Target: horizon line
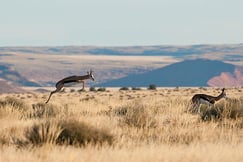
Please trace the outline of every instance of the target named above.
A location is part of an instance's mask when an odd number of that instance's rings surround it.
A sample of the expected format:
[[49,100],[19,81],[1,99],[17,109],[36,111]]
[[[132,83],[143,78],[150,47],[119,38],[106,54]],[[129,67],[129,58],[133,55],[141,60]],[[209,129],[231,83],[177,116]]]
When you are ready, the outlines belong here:
[[143,47],[160,46],[210,46],[208,45],[215,46],[232,45],[243,45],[243,43],[194,43],[190,44],[161,44],[141,45],[143,44],[139,45],[74,45],[76,44],[70,45],[20,45],[0,46],[0,48],[20,48],[33,47],[37,48],[50,47],[107,47],[105,48],[114,47]]

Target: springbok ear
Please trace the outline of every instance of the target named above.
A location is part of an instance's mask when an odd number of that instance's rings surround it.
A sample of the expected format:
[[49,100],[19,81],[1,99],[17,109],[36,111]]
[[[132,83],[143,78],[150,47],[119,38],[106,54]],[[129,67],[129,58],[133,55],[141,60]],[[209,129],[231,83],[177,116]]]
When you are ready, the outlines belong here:
[[92,68],[91,70],[90,68],[90,74],[94,73],[93,72]]

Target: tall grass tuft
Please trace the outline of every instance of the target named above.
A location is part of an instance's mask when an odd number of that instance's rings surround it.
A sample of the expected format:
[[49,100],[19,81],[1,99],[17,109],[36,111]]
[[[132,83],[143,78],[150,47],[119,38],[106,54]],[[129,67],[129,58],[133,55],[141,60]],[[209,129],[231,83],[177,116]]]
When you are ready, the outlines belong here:
[[235,99],[237,98],[230,98],[232,99],[228,99],[217,104],[212,108],[205,108],[205,106],[202,110],[201,117],[203,120],[222,119],[235,119],[242,118],[243,116],[243,98]]
[[10,106],[16,109],[16,110],[25,111],[29,109],[28,107],[22,100],[14,98],[15,97],[7,97],[3,100],[0,100],[0,107],[3,107]]
[[155,120],[153,112],[150,108],[143,104],[138,102],[134,102],[136,103],[131,103],[125,106],[115,110],[115,113],[123,116],[122,122],[129,126],[140,128],[152,128],[156,127],[157,123],[157,121]]
[[74,120],[64,120],[60,121],[46,120],[47,121],[37,124],[35,124],[31,127],[27,129],[26,130],[24,134],[27,140],[27,143],[31,144],[34,146],[40,146],[44,144],[52,144],[67,145],[80,146],[84,146],[88,144],[97,145],[101,145],[106,143],[108,144],[112,144],[113,140],[113,136],[111,135],[106,131],[101,129],[97,129],[93,127],[82,122],[81,122]]
[[242,118],[243,116],[243,98],[237,98],[239,99],[234,98],[230,99],[229,99],[224,102],[223,102],[216,107],[220,110],[223,118],[228,118],[233,119]]
[[62,129],[58,122],[51,121],[47,121],[37,124],[35,124],[31,127],[27,129],[26,130],[24,134],[26,138],[29,143],[35,146],[38,146],[44,144],[56,144],[57,142],[57,140],[60,135],[62,131]]
[[36,103],[38,104],[32,104],[32,113],[30,115],[31,118],[36,118],[51,117],[55,117],[57,115],[58,111],[58,107],[54,106],[55,105],[40,103]]
[[25,104],[25,102],[19,99],[17,99],[13,97],[7,97],[4,99],[0,100],[0,118],[4,117],[8,117],[9,116],[15,117],[19,119],[25,118],[27,114],[28,114],[30,109],[29,105]]
[[67,121],[63,121],[59,123],[62,129],[62,131],[59,136],[56,143],[63,144],[78,146],[84,146],[87,144],[97,145],[108,144],[112,144],[113,140],[113,136],[106,131],[107,130],[98,129],[86,124],[86,123],[74,120],[69,120]]

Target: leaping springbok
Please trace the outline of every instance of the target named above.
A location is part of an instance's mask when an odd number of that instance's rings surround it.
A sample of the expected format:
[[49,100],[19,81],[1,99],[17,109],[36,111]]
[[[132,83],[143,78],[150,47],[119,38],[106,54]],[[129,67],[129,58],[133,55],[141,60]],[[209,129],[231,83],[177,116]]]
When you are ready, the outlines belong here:
[[70,83],[81,83],[79,82],[83,83],[83,87],[82,90],[84,90],[84,88],[85,80],[90,79],[92,79],[94,81],[93,71],[91,69],[88,73],[87,71],[87,75],[81,76],[70,76],[65,78],[61,80],[56,83],[56,90],[52,91],[49,96],[48,100],[45,102],[48,103],[50,99],[53,94],[60,91],[65,85],[65,84]]
[[193,107],[193,111],[195,111],[195,109],[198,109],[198,112],[200,112],[200,106],[201,104],[205,104],[209,106],[209,107],[213,107],[216,101],[218,101],[223,98],[226,98],[227,100],[226,91],[225,93],[225,88],[223,88],[221,94],[220,94],[217,96],[216,97],[204,94],[196,94],[192,97],[191,101],[192,100]]

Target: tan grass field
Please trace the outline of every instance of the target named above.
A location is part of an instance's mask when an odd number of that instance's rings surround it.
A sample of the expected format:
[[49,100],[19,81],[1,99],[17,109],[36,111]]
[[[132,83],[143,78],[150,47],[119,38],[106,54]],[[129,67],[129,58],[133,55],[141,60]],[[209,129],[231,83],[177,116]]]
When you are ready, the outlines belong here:
[[212,117],[212,120],[202,120],[203,113],[207,111],[207,107],[203,106],[201,114],[193,114],[187,111],[191,107],[190,100],[193,95],[197,93],[204,93],[216,96],[221,92],[220,88],[159,88],[156,90],[148,90],[144,88],[141,90],[127,90],[111,89],[107,88],[105,92],[97,91],[99,92],[89,91],[87,87],[85,92],[78,92],[73,90],[54,94],[48,104],[44,104],[49,94],[32,92],[21,94],[0,94],[0,161],[8,162],[13,161],[34,161],[38,162],[43,161],[51,162],[56,161],[80,161],[105,162],[109,161],[118,162],[143,161],[167,161],[190,162],[213,161],[224,162],[229,161],[240,162],[243,158],[243,109],[242,88],[230,88],[226,89],[228,100],[223,99],[216,103],[215,107],[222,110],[220,119]]

